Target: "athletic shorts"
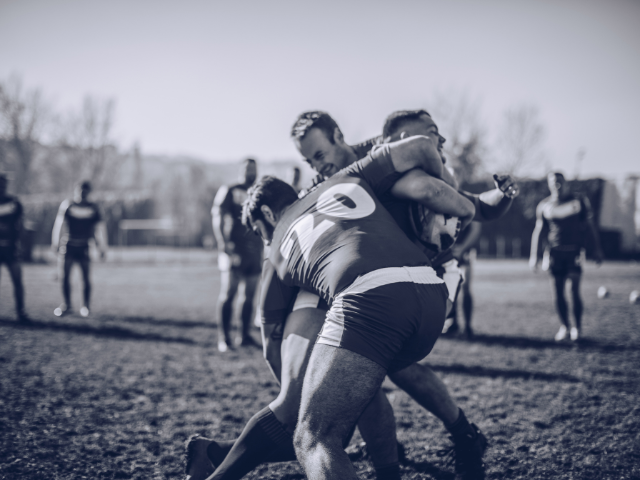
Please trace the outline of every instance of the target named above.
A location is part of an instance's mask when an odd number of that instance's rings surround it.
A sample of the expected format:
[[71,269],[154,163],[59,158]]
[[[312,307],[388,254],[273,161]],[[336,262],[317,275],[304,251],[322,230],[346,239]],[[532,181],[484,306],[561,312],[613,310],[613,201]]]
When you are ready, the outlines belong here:
[[360,277],[338,295],[334,300],[318,338],[317,343],[346,349],[374,361],[390,372],[398,371],[426,357],[432,349],[443,328],[448,291],[446,286],[431,267],[396,267],[376,270]]
[[14,246],[0,246],[0,264],[4,263],[8,265],[12,264],[18,260],[17,248]]
[[582,274],[582,254],[581,250],[560,250],[551,248],[548,252],[549,264],[549,270],[553,276],[566,276],[570,274]]
[[89,245],[81,246],[71,245],[67,244],[67,245],[60,247],[60,254],[67,258],[67,257],[74,261],[81,262],[90,260],[89,251]]

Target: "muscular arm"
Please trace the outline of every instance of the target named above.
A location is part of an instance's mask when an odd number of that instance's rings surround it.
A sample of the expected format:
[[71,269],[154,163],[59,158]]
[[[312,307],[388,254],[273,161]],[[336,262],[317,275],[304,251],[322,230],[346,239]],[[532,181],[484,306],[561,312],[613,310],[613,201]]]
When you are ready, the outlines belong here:
[[474,204],[443,181],[427,174],[424,170],[414,169],[403,175],[391,188],[391,193],[398,198],[406,200],[419,202],[436,212],[464,218],[472,218],[475,213]]
[[101,221],[96,224],[94,235],[97,246],[101,254],[101,258],[105,256],[108,246],[108,239],[105,221]]
[[[503,216],[509,209],[517,193],[518,188],[516,182],[508,175],[502,176],[494,175],[495,189],[484,192],[479,195],[461,191],[464,196],[474,203],[476,210],[474,221],[488,221],[497,219]],[[505,194],[505,192],[516,192],[510,195]]]
[[586,219],[587,227],[594,241],[595,249],[594,254],[596,263],[599,264],[602,262],[603,256],[602,247],[601,249],[599,234],[593,218],[593,213],[589,201],[585,198],[583,201],[587,210],[587,215]]
[[211,211],[212,215],[212,227],[219,251],[229,254],[233,253],[234,245],[230,237],[233,224],[233,219],[224,207],[224,203],[229,193],[228,187],[222,185],[216,195],[213,206]]
[[400,173],[406,172],[415,168],[420,168],[430,175],[443,180],[443,175],[444,167],[437,149],[437,139],[425,136],[412,136],[383,146],[382,148],[389,148],[391,159],[395,170]]

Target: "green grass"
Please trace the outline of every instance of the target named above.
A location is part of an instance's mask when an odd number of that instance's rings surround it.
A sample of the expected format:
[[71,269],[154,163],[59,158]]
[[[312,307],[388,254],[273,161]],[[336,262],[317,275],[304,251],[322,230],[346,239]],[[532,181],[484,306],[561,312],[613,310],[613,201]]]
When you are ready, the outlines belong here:
[[[108,263],[93,263],[94,290],[92,315],[88,320],[77,316],[55,318],[52,313],[61,296],[54,263],[24,266],[28,311],[35,321],[28,327],[14,321],[12,293],[7,272],[3,269],[0,290],[0,452],[0,479],[157,478],[182,478],[182,443],[193,432],[229,439],[238,435],[247,420],[274,397],[278,389],[257,349],[218,354],[212,314],[218,289],[218,275],[211,252],[129,251],[113,252]],[[552,304],[548,274],[531,274],[523,261],[478,261],[474,283],[476,339],[442,338],[426,361],[440,373],[468,417],[483,429],[490,441],[487,478],[541,479],[545,478],[640,479],[640,305],[629,305],[629,291],[640,288],[640,265],[609,262],[599,269],[588,264],[582,287],[585,304],[584,341],[578,346],[553,342],[558,323]],[[442,425],[387,381],[384,385],[396,413],[399,439],[408,447],[408,461],[402,465],[403,479],[452,479],[452,471],[435,452],[450,444]],[[260,467],[247,478],[303,478],[299,467],[294,463]],[[368,459],[354,462],[362,478],[375,478]],[[75,272],[73,291],[76,309],[80,305],[79,272]],[[595,296],[599,285],[607,285],[612,296],[601,300]]]

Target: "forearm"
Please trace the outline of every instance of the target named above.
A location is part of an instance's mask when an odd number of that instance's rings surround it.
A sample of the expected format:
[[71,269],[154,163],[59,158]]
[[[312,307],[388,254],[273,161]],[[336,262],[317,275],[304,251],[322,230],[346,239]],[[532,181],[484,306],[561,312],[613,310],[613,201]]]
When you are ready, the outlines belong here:
[[437,178],[443,178],[443,172],[444,168],[435,142],[432,138],[424,136],[414,136],[383,146],[389,148],[394,167],[397,172],[402,173],[406,172],[415,168],[420,168],[428,174]]
[[281,381],[282,361],[281,354],[282,338],[272,335],[276,330],[277,324],[261,324],[261,332],[263,347],[263,356],[268,366],[276,380],[280,383]]
[[96,243],[101,252],[105,252],[108,247],[108,239],[105,226],[102,222],[96,226],[96,233],[95,235]]
[[530,257],[530,261],[537,261],[539,257],[538,251],[539,239],[541,231],[541,229],[535,228],[533,233],[532,235],[531,244]]
[[53,248],[57,248],[59,245],[60,241],[60,237],[62,229],[62,224],[63,222],[58,219],[56,219],[56,220],[53,227],[52,233],[51,244]]
[[506,196],[501,190],[496,188],[478,195],[478,201],[476,207],[476,216],[473,220],[482,221],[488,221],[497,219],[503,216],[508,211],[511,206],[513,199]]

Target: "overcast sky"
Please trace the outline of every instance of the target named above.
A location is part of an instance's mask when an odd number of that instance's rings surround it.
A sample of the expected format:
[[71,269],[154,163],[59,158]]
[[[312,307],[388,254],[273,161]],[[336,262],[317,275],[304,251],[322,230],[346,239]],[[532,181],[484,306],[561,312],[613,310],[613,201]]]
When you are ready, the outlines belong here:
[[357,142],[380,132],[384,118],[395,109],[429,107],[436,92],[465,93],[479,102],[486,131],[495,134],[506,108],[524,104],[536,105],[548,133],[545,144],[548,163],[573,175],[578,149],[585,148],[581,176],[600,174],[619,177],[626,171],[640,172],[640,158],[636,145],[640,136],[640,2],[631,0],[589,1],[486,1],[482,0],[418,1],[191,1],[0,0],[0,79],[19,73],[28,87],[40,87],[59,110],[79,106],[85,94],[117,100],[115,136],[124,149],[138,141],[145,153],[185,154],[213,161],[227,161],[251,155],[264,160],[300,158],[288,137],[294,118],[304,110],[323,109],[334,115],[349,142]]

